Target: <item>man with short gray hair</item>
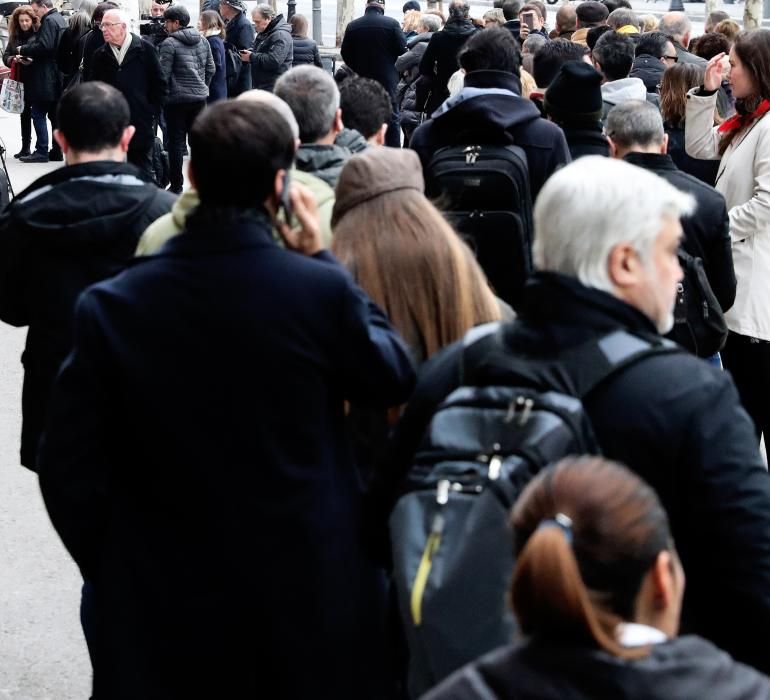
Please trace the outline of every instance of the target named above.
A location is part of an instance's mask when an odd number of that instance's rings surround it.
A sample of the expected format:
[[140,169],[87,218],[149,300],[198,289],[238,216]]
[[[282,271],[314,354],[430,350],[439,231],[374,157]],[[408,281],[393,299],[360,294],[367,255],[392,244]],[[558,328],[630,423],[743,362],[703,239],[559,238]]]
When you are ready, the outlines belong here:
[[[681,220],[684,235],[682,247],[689,255],[702,259],[707,278],[723,312],[728,310],[735,300],[736,282],[729,229],[729,220],[724,197],[712,187],[678,169],[667,152],[668,136],[665,132],[661,115],[657,108],[648,102],[633,100],[616,106],[609,113],[606,130],[610,142],[612,155],[658,175],[680,190],[693,196],[697,204],[695,214]],[[692,342],[677,336],[673,338],[680,341],[693,351]]]
[[[767,669],[770,664],[770,479],[758,450],[753,425],[742,406],[730,375],[687,353],[674,351],[650,354],[612,375],[582,400],[603,456],[625,464],[654,487],[669,517],[673,538],[688,580],[681,614],[683,631],[702,635],[737,658]],[[693,210],[693,199],[656,175],[619,160],[590,155],[565,166],[548,179],[535,204],[534,274],[517,309],[518,319],[500,328],[495,343],[488,343],[486,352],[474,352],[471,338],[446,348],[422,368],[419,383],[397,428],[386,467],[395,480],[408,469],[436,407],[468,377],[484,377],[502,385],[514,359],[557,364],[565,354],[620,330],[650,344],[671,327],[677,288],[682,276],[677,257],[681,233],[680,218]]]
[[691,53],[686,49],[689,45],[692,26],[690,19],[685,12],[674,11],[664,14],[659,23],[659,30],[671,37],[675,47],[679,63],[691,63],[704,66],[705,68],[706,60]]
[[276,82],[274,93],[289,105],[299,125],[301,145],[296,155],[296,168],[320,178],[332,187],[336,186],[342,168],[351,155],[349,150],[333,143],[343,128],[340,105],[340,94],[334,79],[323,70],[314,66],[298,66],[287,72]]

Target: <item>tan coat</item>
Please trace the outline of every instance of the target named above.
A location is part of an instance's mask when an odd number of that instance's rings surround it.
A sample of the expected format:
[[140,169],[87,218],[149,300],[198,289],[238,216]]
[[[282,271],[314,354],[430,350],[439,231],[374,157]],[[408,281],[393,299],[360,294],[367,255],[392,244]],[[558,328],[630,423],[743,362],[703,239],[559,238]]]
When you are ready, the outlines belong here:
[[[770,120],[767,116],[755,122],[735,138],[723,155],[717,177],[716,188],[725,198],[729,214],[733,256],[737,282],[736,304],[726,313],[727,326],[738,334],[770,341]],[[713,117],[718,95],[698,96],[695,88],[688,93],[685,126],[685,148],[690,156],[703,159],[719,159],[718,149],[721,136],[713,125]]]

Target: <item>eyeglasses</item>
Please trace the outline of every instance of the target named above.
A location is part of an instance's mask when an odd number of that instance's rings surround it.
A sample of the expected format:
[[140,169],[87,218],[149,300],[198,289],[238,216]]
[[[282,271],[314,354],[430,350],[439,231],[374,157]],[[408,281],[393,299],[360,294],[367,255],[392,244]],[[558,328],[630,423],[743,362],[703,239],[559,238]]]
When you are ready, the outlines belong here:
[[115,23],[106,23],[102,22],[99,26],[100,29],[103,30],[106,28],[109,28],[122,25],[125,26],[124,23],[119,22]]
[[660,58],[667,60],[673,61],[674,63],[678,62],[678,56],[676,55],[672,56],[664,55]]

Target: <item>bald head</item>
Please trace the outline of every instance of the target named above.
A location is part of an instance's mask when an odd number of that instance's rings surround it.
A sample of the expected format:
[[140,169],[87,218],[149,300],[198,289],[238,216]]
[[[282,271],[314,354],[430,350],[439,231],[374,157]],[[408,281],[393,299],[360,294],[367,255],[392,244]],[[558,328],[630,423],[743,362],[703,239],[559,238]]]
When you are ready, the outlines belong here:
[[670,36],[681,45],[686,47],[689,43],[692,26],[690,21],[685,12],[667,12],[661,19],[659,25],[659,29]]
[[116,9],[111,9],[104,13],[101,23],[101,27],[105,42],[113,46],[119,47],[122,46],[129,31],[130,23],[130,19],[128,15],[125,11]]
[[575,5],[567,4],[560,7],[556,14],[556,27],[559,34],[576,30],[576,24],[577,18]]

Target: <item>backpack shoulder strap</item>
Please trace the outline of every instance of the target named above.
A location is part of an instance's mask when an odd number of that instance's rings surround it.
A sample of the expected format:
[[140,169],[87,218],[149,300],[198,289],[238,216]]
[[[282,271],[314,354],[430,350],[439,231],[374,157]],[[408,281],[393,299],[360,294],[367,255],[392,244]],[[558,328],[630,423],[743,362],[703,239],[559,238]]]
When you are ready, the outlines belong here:
[[651,356],[684,352],[679,346],[667,339],[650,334],[637,334],[622,330],[617,330],[564,352],[559,359],[564,366],[573,383],[575,396],[583,398],[613,375],[638,362]]

